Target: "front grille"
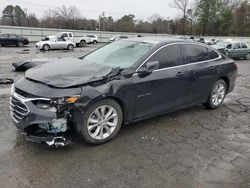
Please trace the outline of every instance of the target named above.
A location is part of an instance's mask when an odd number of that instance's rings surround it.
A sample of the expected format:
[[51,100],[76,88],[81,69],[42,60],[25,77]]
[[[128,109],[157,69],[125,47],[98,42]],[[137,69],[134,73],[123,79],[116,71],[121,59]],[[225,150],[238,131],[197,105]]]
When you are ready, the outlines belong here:
[[17,123],[18,123],[29,113],[29,109],[28,108],[24,103],[14,96],[13,95],[10,99],[10,114],[13,120]]

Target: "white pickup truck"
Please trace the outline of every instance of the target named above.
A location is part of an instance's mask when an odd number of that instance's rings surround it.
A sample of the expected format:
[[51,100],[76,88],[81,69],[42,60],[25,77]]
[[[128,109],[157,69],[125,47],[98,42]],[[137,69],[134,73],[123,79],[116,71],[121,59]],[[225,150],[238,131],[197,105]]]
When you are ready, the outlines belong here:
[[55,36],[58,38],[64,38],[65,40],[69,40],[75,43],[77,47],[78,46],[82,47],[89,43],[91,43],[90,38],[86,36],[87,37],[74,37],[73,33],[71,32],[60,32]]

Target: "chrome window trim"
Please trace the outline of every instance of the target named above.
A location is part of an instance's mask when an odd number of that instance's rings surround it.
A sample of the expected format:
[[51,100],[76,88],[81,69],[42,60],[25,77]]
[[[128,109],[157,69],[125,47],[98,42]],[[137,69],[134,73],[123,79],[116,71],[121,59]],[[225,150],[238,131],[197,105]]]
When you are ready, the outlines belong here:
[[145,60],[144,60],[142,64],[138,67],[133,75],[134,77],[134,75],[138,75],[138,72],[137,72],[151,57],[160,50],[168,46],[179,44],[189,44],[205,47],[214,51],[218,54],[219,57],[212,59],[204,61],[189,63],[190,64],[186,64],[170,67],[169,67],[158,69],[152,72],[156,72],[169,69],[177,68],[181,67],[186,66],[197,64],[213,61],[219,60],[223,57],[217,52],[218,51],[206,45],[187,42],[176,42],[174,43],[167,44],[163,46],[158,49],[153,53]]

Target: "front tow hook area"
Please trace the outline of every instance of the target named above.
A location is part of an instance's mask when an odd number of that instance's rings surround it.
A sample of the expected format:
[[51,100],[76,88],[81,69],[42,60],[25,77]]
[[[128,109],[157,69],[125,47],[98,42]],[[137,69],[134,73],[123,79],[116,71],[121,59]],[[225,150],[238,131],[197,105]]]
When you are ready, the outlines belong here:
[[63,136],[40,136],[30,135],[26,134],[26,140],[32,142],[43,144],[49,147],[54,147],[58,148],[59,147],[63,147],[67,145],[69,145],[70,141]]

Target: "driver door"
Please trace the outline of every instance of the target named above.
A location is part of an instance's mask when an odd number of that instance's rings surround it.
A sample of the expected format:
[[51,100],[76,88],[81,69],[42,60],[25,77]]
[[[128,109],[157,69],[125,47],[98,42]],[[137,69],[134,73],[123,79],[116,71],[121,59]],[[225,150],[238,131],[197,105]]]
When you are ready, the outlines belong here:
[[[141,118],[163,112],[170,111],[177,109],[183,105],[185,101],[185,93],[187,85],[187,80],[185,75],[185,71],[182,65],[183,59],[181,53],[181,49],[179,44],[173,44],[162,48],[150,57],[146,62],[147,63],[158,61],[159,63],[159,68],[156,70],[148,74],[144,74],[138,73],[134,74],[133,79],[136,94],[135,105],[135,118]],[[143,65],[139,70],[143,68]]]

